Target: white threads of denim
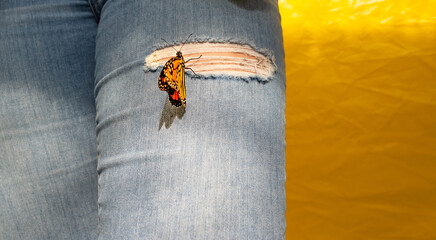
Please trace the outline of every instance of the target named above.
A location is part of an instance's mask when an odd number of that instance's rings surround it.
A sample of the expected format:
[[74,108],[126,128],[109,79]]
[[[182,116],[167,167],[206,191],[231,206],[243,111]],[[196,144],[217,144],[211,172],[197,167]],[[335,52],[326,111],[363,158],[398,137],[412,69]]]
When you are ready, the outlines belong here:
[[[263,54],[257,51],[248,45],[232,43],[186,43],[181,50],[185,61],[202,56],[197,59],[193,59],[185,64],[187,68],[191,68],[199,75],[206,77],[211,76],[226,75],[241,78],[251,78],[270,79],[276,69],[275,63]],[[144,69],[156,69],[162,66],[171,58],[177,56],[174,48],[178,50],[183,45],[176,45],[163,48],[155,51],[146,57]]]

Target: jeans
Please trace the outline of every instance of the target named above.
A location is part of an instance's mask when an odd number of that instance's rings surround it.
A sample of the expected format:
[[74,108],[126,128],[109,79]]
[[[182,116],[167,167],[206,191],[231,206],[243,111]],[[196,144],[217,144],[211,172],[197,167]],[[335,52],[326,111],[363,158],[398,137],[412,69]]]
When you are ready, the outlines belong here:
[[[0,0],[0,239],[284,239],[285,225],[285,159],[284,118],[285,96],[284,54],[277,2],[270,0],[147,1],[57,0]],[[180,49],[187,59],[200,56],[186,71],[186,109],[172,106],[168,101],[168,93],[159,90],[157,82],[163,63],[152,67],[145,59],[149,56],[158,56],[165,47],[174,57]],[[260,74],[261,68],[269,70],[264,75]],[[238,69],[250,65],[250,70]],[[199,44],[217,43],[217,47],[210,45]],[[166,62],[169,56],[160,60]]]

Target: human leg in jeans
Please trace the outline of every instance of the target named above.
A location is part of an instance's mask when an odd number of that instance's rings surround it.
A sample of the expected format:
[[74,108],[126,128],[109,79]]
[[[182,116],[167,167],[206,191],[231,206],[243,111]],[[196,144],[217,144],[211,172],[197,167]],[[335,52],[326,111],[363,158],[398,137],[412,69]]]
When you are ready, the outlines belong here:
[[[97,36],[96,57],[96,83],[97,131],[99,159],[99,201],[100,239],[220,239],[283,239],[285,230],[284,157],[284,68],[280,21],[277,4],[270,1],[163,1],[109,1],[103,3]],[[166,45],[175,57],[180,45],[172,49],[171,43],[183,43],[191,33],[188,43],[208,42],[246,44],[274,60],[277,69],[269,79],[233,77],[239,73],[224,69],[205,79],[186,77],[186,111],[181,119],[176,118],[169,129],[158,127],[168,95],[158,89],[158,79],[161,67],[156,72],[143,70],[143,59]],[[215,56],[217,61],[208,61],[210,70],[218,69],[225,63],[218,61],[228,55],[236,55],[239,49],[221,51],[213,47],[194,54],[184,46],[181,50],[187,59],[202,54],[203,61],[210,60]],[[194,63],[191,68],[200,76],[207,73],[203,66],[197,68]],[[242,59],[235,65],[246,64]]]
[[96,239],[98,234],[97,227],[97,156],[95,134],[95,108],[93,92],[94,82],[94,71],[95,39],[97,24],[87,1],[0,1],[0,239],[10,240],[19,239]]

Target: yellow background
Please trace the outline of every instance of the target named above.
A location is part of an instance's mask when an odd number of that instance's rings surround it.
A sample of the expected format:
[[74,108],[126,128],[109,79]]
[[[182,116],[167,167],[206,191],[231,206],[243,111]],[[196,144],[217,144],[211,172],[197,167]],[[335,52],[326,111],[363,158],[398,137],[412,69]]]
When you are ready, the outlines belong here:
[[287,159],[287,213],[287,239],[303,240],[308,239],[414,239],[436,239],[436,0],[352,0],[348,1],[302,0],[280,0],[279,4],[281,13],[286,55],[287,99],[286,117]]

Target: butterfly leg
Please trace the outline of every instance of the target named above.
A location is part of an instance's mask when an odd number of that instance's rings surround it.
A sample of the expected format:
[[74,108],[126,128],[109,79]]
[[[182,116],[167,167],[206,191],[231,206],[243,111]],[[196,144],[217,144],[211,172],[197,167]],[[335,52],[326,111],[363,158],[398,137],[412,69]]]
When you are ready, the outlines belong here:
[[200,76],[199,75],[194,72],[196,71],[194,71],[190,68],[185,67],[185,69],[189,69],[190,70],[194,73],[194,77],[192,78],[197,77],[195,78],[200,78]]
[[191,58],[184,62],[186,63],[190,61],[190,60],[197,59],[201,58],[202,55],[200,55],[200,56],[195,58]]

